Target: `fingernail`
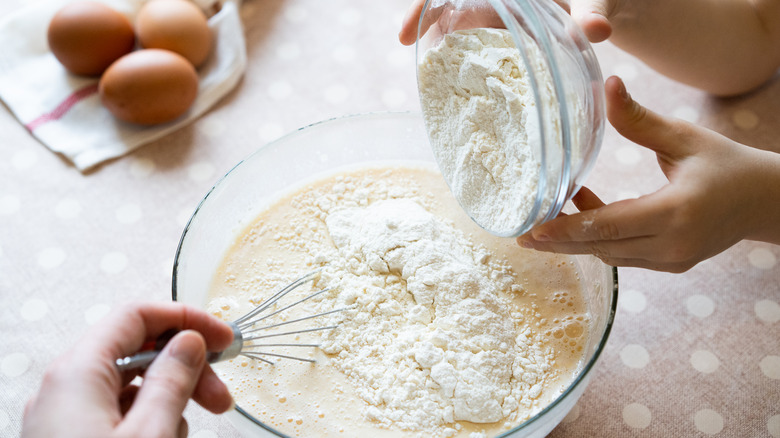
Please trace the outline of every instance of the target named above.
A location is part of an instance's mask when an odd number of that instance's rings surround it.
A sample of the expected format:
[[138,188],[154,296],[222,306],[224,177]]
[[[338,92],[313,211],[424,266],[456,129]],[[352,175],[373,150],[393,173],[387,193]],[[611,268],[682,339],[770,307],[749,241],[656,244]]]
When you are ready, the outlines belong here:
[[625,86],[624,82],[620,79],[618,89],[618,94],[621,99],[626,102],[630,101],[630,97]]
[[205,356],[203,339],[199,339],[199,335],[195,336],[189,335],[186,331],[180,333],[172,339],[170,347],[170,355],[177,360],[189,368],[193,368],[200,365]]
[[518,243],[519,243],[521,247],[531,249],[534,247],[533,242],[527,239],[518,239]]

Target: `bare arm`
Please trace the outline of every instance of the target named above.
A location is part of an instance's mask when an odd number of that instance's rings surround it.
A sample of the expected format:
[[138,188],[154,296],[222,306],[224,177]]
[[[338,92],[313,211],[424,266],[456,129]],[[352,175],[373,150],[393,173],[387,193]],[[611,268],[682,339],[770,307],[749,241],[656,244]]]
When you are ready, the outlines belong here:
[[572,15],[592,41],[597,42],[607,38],[620,48],[636,56],[661,73],[673,79],[718,95],[735,95],[754,89],[770,78],[780,66],[780,0],[572,0]]

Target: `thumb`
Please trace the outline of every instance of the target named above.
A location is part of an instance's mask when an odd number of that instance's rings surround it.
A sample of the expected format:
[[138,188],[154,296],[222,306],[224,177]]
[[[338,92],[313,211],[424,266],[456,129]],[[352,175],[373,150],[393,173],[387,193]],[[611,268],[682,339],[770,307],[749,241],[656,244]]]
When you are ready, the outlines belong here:
[[605,90],[607,105],[607,117],[614,128],[626,139],[655,151],[658,155],[668,158],[680,158],[689,154],[687,136],[689,131],[688,124],[679,120],[667,118],[647,109],[632,99],[620,78],[613,76],[606,80]]
[[596,43],[608,39],[612,31],[612,27],[609,21],[613,0],[572,0],[570,7],[571,15],[574,21],[578,24],[585,34],[590,42]]
[[205,365],[206,346],[204,338],[198,332],[187,330],[179,333],[171,339],[145,373],[144,380],[133,404],[122,425],[132,429],[130,435],[141,436],[176,436],[179,429],[183,411],[194,390]]

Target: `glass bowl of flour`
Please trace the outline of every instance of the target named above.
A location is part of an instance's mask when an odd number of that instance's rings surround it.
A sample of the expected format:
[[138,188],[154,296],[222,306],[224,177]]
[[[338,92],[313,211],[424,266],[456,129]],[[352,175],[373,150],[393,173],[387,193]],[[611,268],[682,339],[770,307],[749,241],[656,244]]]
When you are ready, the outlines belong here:
[[544,437],[566,416],[583,393],[609,335],[617,300],[617,272],[594,257],[536,253],[480,229],[461,208],[438,171],[421,115],[408,113],[376,113],[333,119],[298,130],[257,150],[226,174],[201,201],[183,233],[174,264],[173,299],[202,308],[222,319],[233,320],[303,273],[320,268],[320,277],[299,291],[329,290],[297,307],[305,315],[346,307],[317,324],[339,326],[329,331],[303,334],[292,342],[320,344],[320,348],[288,353],[316,360],[315,364],[279,359],[274,366],[242,357],[213,365],[236,399],[237,408],[225,415],[243,435],[253,437],[348,437],[408,438],[422,436],[448,438]]
[[562,8],[551,0],[426,0],[419,20],[417,50],[417,74],[421,104],[430,142],[439,166],[453,194],[470,217],[485,230],[502,237],[515,237],[558,215],[566,203],[579,189],[595,161],[602,139],[605,119],[603,82],[597,60],[585,36]]

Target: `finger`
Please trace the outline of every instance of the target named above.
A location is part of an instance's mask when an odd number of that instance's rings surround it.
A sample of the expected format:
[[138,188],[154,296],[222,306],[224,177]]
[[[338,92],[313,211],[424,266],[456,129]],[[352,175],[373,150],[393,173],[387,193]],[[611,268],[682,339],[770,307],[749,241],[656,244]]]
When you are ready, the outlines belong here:
[[[205,364],[206,347],[204,339],[198,332],[187,330],[175,335],[146,371],[144,380],[132,406],[126,415],[121,426],[142,431],[154,431],[154,436],[174,436],[178,430],[181,415],[196,386]],[[151,436],[151,434],[140,433],[139,436]]]
[[572,198],[572,201],[578,210],[582,211],[591,210],[605,206],[605,205],[598,196],[594,194],[591,190],[586,187],[581,187],[577,194]]
[[530,237],[525,237],[521,244],[525,247],[540,251],[564,254],[588,254],[593,255],[603,260],[610,259],[636,259],[648,261],[658,261],[662,256],[662,252],[654,244],[656,236],[649,236],[618,240],[573,241],[561,242],[537,241]]
[[189,429],[188,424],[185,418],[183,416],[180,420],[178,431],[178,437],[181,438],[187,438]]
[[[407,11],[402,23],[401,29],[399,33],[399,41],[405,45],[411,45],[416,42],[418,34],[418,23],[425,1],[426,0],[414,0],[414,1]],[[427,25],[423,28],[419,30],[423,35],[435,20],[428,20]]]
[[690,154],[688,147],[690,141],[691,125],[680,120],[667,118],[647,109],[633,100],[628,93],[622,80],[616,76],[612,76],[605,82],[605,89],[607,104],[607,115],[610,122],[619,133],[627,139],[650,149],[667,158],[679,159]]
[[666,189],[667,186],[657,192],[634,199],[621,200],[601,207],[554,219],[538,226],[531,231],[531,236],[538,241],[551,241],[555,242],[582,241],[615,240],[646,236],[659,234],[665,227],[674,205],[678,205],[672,200],[674,193]]
[[23,418],[25,418],[29,417],[31,413],[35,408],[37,400],[37,393],[31,396],[26,403],[23,410]]
[[168,329],[186,330],[192,329],[202,334],[210,351],[221,351],[231,343],[233,336],[232,330],[228,324],[200,310],[178,303],[147,303],[145,304],[130,304],[114,311],[100,325],[99,330],[91,330],[77,347],[84,354],[106,363],[112,363],[115,359],[127,356],[138,351],[146,341],[153,340]]
[[611,1],[607,0],[572,0],[570,7],[571,15],[574,21],[578,24],[585,34],[589,41],[596,43],[608,39],[612,32],[612,28],[609,19],[610,17]]
[[571,6],[569,0],[553,0],[556,4],[562,8],[567,14],[571,15]]
[[124,416],[128,412],[134,401],[139,389],[138,385],[129,385],[124,388],[120,394],[118,399],[119,403],[120,413]]
[[128,370],[123,372],[122,375],[122,381],[121,385],[123,388],[129,385],[137,376],[141,375],[142,370],[136,369],[132,370]]
[[214,372],[210,366],[206,365],[194,390],[192,398],[205,409],[215,414],[219,414],[231,409],[234,405],[233,399],[225,385]]
[[629,267],[640,268],[663,272],[676,273],[684,273],[696,264],[688,263],[671,263],[633,258],[599,258],[606,264],[617,267]]

